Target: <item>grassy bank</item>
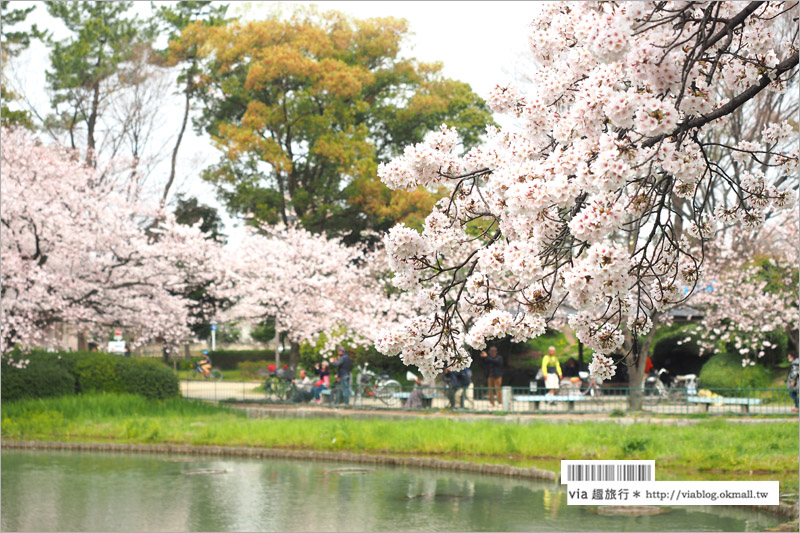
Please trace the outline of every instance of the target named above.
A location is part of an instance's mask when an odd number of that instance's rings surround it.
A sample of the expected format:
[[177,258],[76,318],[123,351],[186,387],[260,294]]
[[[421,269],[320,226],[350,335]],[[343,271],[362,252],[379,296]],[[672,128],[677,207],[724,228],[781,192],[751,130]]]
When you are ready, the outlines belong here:
[[158,401],[127,395],[87,395],[43,400],[31,400],[4,404],[2,411],[2,437],[6,439],[121,442],[126,443],[175,443],[197,445],[247,446],[397,454],[426,454],[477,461],[485,459],[524,462],[533,461],[541,467],[556,470],[560,459],[657,459],[657,468],[676,471],[757,474],[777,473],[775,479],[795,478],[798,467],[798,435],[796,423],[786,422],[745,425],[715,420],[684,427],[668,427],[652,424],[578,423],[567,425],[553,425],[545,422],[526,425],[503,424],[490,421],[462,422],[443,419],[428,420],[250,419],[238,410],[182,399]]

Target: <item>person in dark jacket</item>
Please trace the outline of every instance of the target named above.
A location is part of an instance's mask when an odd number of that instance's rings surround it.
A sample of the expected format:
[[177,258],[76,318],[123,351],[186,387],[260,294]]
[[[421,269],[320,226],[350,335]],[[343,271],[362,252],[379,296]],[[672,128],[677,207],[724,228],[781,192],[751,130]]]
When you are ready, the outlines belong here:
[[338,346],[337,351],[337,357],[331,362],[332,366],[337,368],[337,380],[340,390],[342,401],[345,405],[349,405],[352,371],[352,362],[350,357],[343,346]]
[[462,408],[467,407],[474,410],[473,394],[472,375],[470,368],[466,368],[456,373],[457,387],[455,396],[456,404]]
[[484,351],[480,354],[483,363],[487,370],[488,382],[489,389],[488,394],[489,403],[490,407],[494,407],[494,401],[496,397],[498,404],[502,405],[502,393],[503,359],[498,353],[497,346],[491,346],[488,353]]
[[448,400],[450,410],[451,409],[455,408],[456,402],[456,391],[459,386],[458,372],[452,372],[448,367],[443,374],[443,380],[446,387],[446,393]]

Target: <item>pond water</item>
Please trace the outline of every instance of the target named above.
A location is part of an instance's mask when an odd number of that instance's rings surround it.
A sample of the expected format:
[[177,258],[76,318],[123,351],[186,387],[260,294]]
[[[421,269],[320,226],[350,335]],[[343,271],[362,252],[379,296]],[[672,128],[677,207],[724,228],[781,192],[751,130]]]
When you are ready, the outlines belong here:
[[667,508],[663,514],[636,516],[607,516],[596,513],[598,508],[567,506],[565,488],[552,483],[450,472],[348,464],[264,459],[2,450],[1,531],[638,531],[760,531],[783,522],[780,518],[741,507],[701,507]]

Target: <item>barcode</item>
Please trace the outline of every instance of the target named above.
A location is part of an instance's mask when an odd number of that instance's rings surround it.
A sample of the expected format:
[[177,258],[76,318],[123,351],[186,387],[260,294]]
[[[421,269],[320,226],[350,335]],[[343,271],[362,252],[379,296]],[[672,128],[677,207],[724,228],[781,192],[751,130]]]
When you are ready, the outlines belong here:
[[577,482],[608,482],[631,481],[654,481],[654,461],[630,461],[596,462],[586,462],[578,463],[570,461],[562,461],[562,483]]

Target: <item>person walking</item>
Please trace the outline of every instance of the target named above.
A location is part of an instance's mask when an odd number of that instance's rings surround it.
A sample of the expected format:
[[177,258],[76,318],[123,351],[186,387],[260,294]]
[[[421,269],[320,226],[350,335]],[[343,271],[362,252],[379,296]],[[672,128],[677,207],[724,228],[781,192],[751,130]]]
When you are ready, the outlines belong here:
[[488,352],[484,351],[480,354],[482,362],[487,369],[488,383],[488,396],[490,408],[495,406],[495,397],[499,405],[502,405],[502,393],[503,359],[498,353],[497,346],[491,346]]
[[798,382],[800,379],[800,361],[793,352],[790,352],[786,355],[790,362],[789,372],[786,379],[786,384],[789,389],[789,393],[794,403],[794,408],[792,408],[792,412],[798,412]]
[[[559,388],[559,383],[563,376],[558,359],[555,357],[556,350],[554,346],[549,346],[548,353],[542,360],[542,371],[545,381],[545,387],[548,389],[547,396],[555,396],[556,392]],[[551,371],[548,375],[548,367],[552,367]],[[553,405],[556,403],[551,401],[550,403]]]
[[351,389],[352,366],[352,362],[350,357],[343,346],[339,345],[337,349],[337,357],[331,362],[332,366],[337,368],[337,372],[336,376],[340,389],[341,398],[344,405],[349,405],[349,401]]

